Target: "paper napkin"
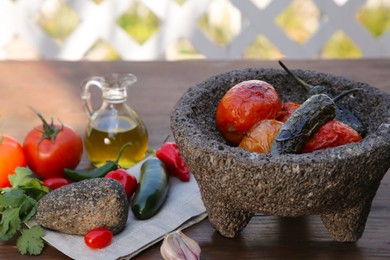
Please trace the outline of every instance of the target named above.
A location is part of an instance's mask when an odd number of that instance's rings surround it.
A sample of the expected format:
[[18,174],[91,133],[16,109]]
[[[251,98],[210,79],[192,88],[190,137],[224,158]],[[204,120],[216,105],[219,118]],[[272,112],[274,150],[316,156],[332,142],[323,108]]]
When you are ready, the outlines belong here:
[[[103,259],[129,259],[147,248],[163,239],[165,235],[175,230],[185,228],[198,222],[206,217],[205,208],[201,199],[198,185],[192,175],[189,182],[183,182],[174,177],[170,177],[170,187],[167,199],[158,214],[147,220],[139,220],[135,219],[130,209],[125,229],[120,233],[114,236],[112,242],[108,247],[101,249],[91,249],[84,244],[83,236],[69,235],[53,231],[47,230],[44,239],[51,245],[66,255],[74,259],[92,259],[96,260]],[[128,170],[139,179],[141,162]]]

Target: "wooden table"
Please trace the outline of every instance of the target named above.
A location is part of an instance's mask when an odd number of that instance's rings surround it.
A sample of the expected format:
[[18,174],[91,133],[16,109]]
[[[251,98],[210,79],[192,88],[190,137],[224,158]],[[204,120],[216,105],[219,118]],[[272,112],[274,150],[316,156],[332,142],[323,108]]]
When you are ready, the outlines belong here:
[[[202,61],[161,62],[72,62],[50,61],[0,61],[0,133],[13,136],[21,142],[29,130],[40,123],[38,119],[28,106],[35,108],[48,118],[52,117],[74,127],[82,135],[88,119],[79,96],[79,85],[84,78],[94,75],[103,75],[115,72],[133,72],[138,78],[138,83],[129,90],[128,102],[139,114],[147,126],[150,137],[150,147],[156,148],[170,132],[170,111],[175,103],[187,88],[217,73],[248,67],[279,67],[276,61],[235,60],[227,61]],[[283,218],[271,216],[255,216],[239,236],[234,239],[224,238],[214,230],[207,219],[185,230],[185,233],[197,241],[202,249],[202,259],[370,259],[390,259],[390,173],[386,174],[375,197],[363,237],[357,243],[346,243],[332,242],[318,216],[311,216],[292,218]],[[285,63],[292,69],[298,68],[315,70],[340,75],[370,84],[390,93],[390,60],[291,61]],[[32,257],[18,255],[15,245],[15,240],[4,242],[0,240],[0,259],[27,259]],[[39,259],[68,259],[64,254],[47,245]],[[138,259],[160,259],[160,243],[139,254]],[[85,156],[79,166],[80,169],[91,167]],[[94,105],[99,105],[99,96],[94,96]]]

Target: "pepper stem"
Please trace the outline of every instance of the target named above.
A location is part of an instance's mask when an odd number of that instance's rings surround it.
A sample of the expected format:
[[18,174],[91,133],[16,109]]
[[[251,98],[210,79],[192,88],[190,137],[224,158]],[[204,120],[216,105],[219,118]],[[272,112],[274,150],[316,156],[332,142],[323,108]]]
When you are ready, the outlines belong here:
[[148,151],[147,149],[147,153],[155,157],[156,157],[156,150],[154,149],[149,149]]
[[287,73],[295,79],[306,91],[306,92],[310,92],[313,87],[314,86],[312,86],[305,82],[301,79],[298,77],[293,73],[284,65],[282,61],[279,60],[279,63]]
[[353,92],[359,91],[363,90],[359,88],[355,88],[353,89],[352,89],[344,91],[336,96],[336,97],[333,98],[333,101],[336,102],[340,99],[349,94]]
[[125,143],[121,148],[115,161],[116,164],[118,164],[121,157],[125,149],[131,145],[132,145],[132,142],[127,142],[129,143]]

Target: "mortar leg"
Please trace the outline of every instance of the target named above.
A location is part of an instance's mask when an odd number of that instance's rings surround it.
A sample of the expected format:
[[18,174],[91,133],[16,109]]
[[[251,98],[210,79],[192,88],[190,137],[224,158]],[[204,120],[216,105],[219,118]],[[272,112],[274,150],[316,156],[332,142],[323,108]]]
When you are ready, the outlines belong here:
[[370,212],[372,199],[367,202],[352,208],[339,212],[332,214],[321,215],[322,222],[323,222],[333,240],[341,242],[354,242],[358,240],[362,236],[369,213]]
[[249,212],[227,206],[222,203],[214,202],[209,203],[205,201],[205,205],[207,210],[208,216],[210,222],[217,231],[222,235],[226,237],[233,238],[237,236],[240,232],[248,223],[254,214]]

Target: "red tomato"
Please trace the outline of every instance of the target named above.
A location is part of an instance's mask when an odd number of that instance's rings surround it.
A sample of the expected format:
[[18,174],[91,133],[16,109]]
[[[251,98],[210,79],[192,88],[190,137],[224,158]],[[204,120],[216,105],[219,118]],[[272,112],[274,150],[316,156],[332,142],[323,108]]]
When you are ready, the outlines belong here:
[[29,168],[40,177],[44,179],[50,177],[56,176],[60,177],[64,177],[64,168],[75,169],[81,160],[83,151],[83,145],[81,137],[69,126],[51,123],[50,125],[45,121],[41,115],[37,113],[42,120],[43,124],[30,131],[25,138],[23,145],[23,148]]
[[67,179],[60,177],[50,177],[43,180],[43,185],[48,187],[52,190],[54,190],[60,187],[70,184],[70,183]]
[[16,139],[8,136],[0,136],[0,188],[8,187],[10,184],[8,178],[8,174],[13,174],[16,167],[26,167],[26,160],[21,146]]
[[264,153],[269,153],[271,145],[279,130],[283,124],[282,122],[272,119],[263,120],[255,124],[245,136],[241,142],[240,141],[239,147],[243,148],[251,152]]
[[258,80],[248,80],[237,84],[228,91],[219,102],[216,113],[216,122],[219,129],[222,134],[226,139],[234,144],[239,144],[244,137],[244,133],[248,131],[253,125],[261,120],[268,119],[274,119],[281,107],[280,98],[274,87],[266,82]]
[[97,249],[106,247],[107,246],[111,243],[113,235],[111,231],[109,229],[105,228],[95,228],[86,233],[84,237],[84,241],[87,246],[91,248]]
[[112,171],[105,175],[105,178],[111,178],[116,180],[121,183],[125,190],[127,196],[129,199],[134,192],[135,192],[137,185],[137,180],[135,176],[127,172],[126,170],[122,169],[119,169]]
[[358,132],[349,126],[343,123],[336,120],[331,120],[326,123],[320,127],[314,135],[304,146],[301,152],[303,153],[307,153],[318,150],[334,147],[350,143],[357,142],[361,141],[362,139]]
[[283,122],[285,122],[295,110],[300,107],[300,104],[295,103],[291,102],[287,102],[282,104],[280,112],[277,114],[276,119],[277,120]]

